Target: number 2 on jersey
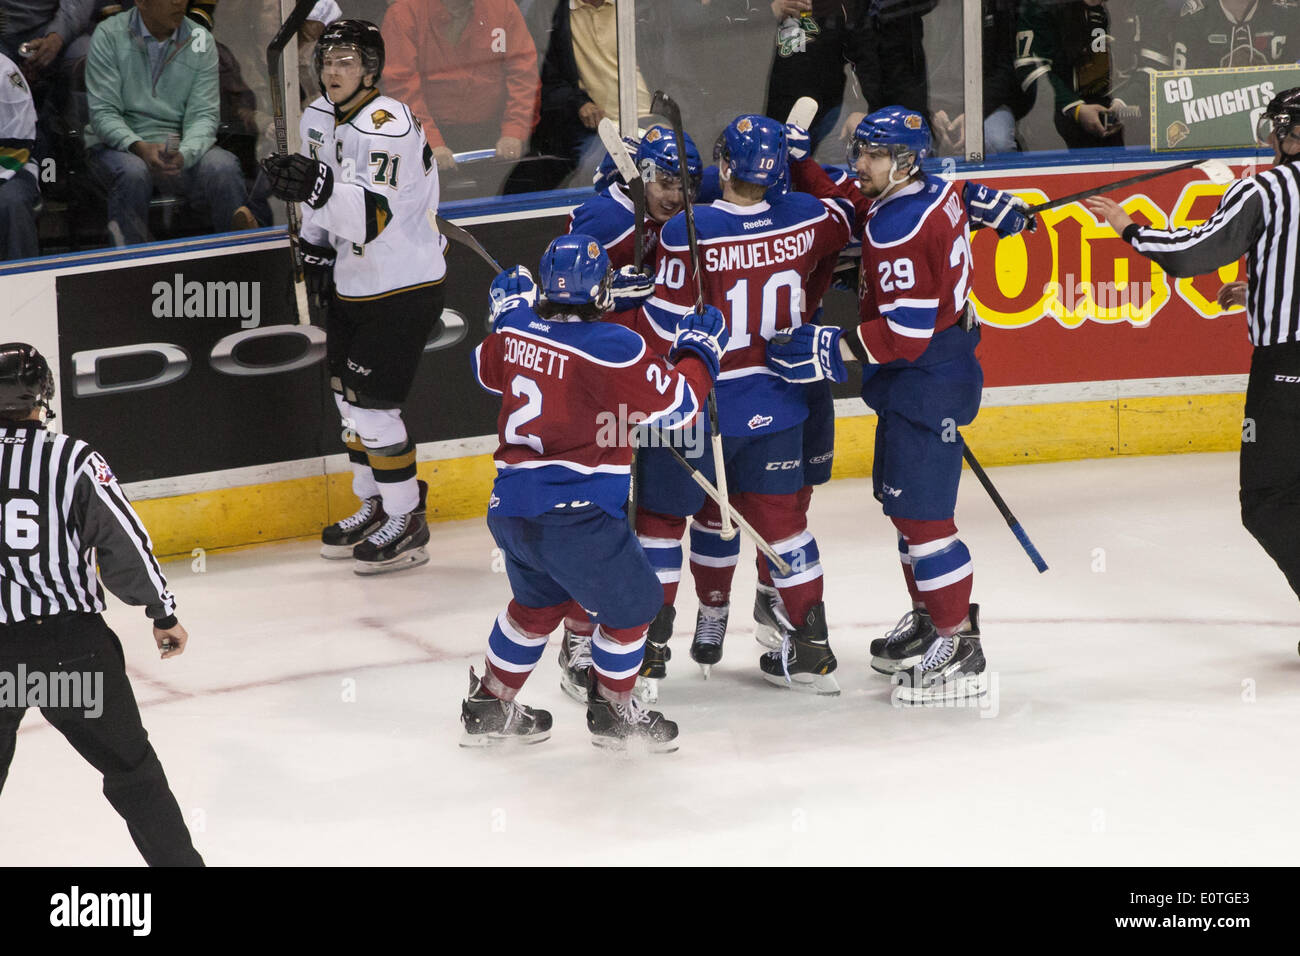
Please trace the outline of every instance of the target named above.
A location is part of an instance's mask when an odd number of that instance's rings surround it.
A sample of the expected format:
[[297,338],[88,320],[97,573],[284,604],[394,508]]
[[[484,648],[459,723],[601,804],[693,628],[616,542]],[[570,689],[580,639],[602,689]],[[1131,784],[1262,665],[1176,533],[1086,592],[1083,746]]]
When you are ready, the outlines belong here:
[[540,389],[534,380],[518,373],[511,381],[510,390],[513,396],[526,398],[525,404],[510,414],[506,420],[505,437],[509,443],[530,447],[539,454],[544,454],[543,444],[539,436],[526,433],[521,434],[518,429],[541,415],[543,399]]

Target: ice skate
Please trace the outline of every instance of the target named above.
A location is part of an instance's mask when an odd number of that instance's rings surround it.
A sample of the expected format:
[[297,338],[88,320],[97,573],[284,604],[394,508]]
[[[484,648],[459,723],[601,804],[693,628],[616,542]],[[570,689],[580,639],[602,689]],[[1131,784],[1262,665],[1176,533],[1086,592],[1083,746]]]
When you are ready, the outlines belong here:
[[755,639],[760,645],[774,650],[780,648],[786,635],[793,631],[793,626],[789,621],[777,588],[759,584],[756,590],[753,613],[755,624]]
[[626,704],[610,701],[601,694],[598,679],[592,669],[588,695],[587,724],[595,746],[604,749],[623,751],[643,749],[651,753],[669,753],[677,750],[678,725],[673,721],[666,719],[661,712],[647,709],[633,693]]
[[769,652],[760,658],[759,664],[765,679],[776,685],[796,690],[830,696],[839,695],[840,688],[833,674],[837,666],[837,661],[829,646],[823,601],[809,608],[804,626],[795,628],[783,642],[781,648]]
[[535,744],[547,739],[551,736],[552,716],[548,711],[534,709],[520,704],[516,701],[504,701],[483,691],[481,683],[471,666],[469,694],[463,702],[461,720],[466,731],[459,746],[466,747],[482,747],[515,744]]
[[695,633],[689,652],[691,657],[700,667],[705,679],[709,678],[712,666],[721,660],[729,612],[729,603],[715,607],[702,604],[698,610]]
[[666,678],[666,662],[671,659],[671,652],[668,646],[675,619],[675,607],[664,604],[649,626],[645,641],[643,662],[633,692],[643,703],[650,704],[657,703],[659,698],[659,682]]
[[899,684],[897,694],[899,700],[912,704],[942,703],[983,696],[987,690],[986,661],[982,651],[978,619],[979,605],[971,604],[969,611],[969,625],[962,631],[949,637],[935,636],[920,663],[912,668],[898,671],[895,679]]
[[425,546],[430,538],[425,509],[427,485],[419,481],[419,501],[416,508],[407,514],[388,517],[383,526],[357,545],[353,553],[355,561],[354,572],[360,575],[372,575],[421,566],[430,560]]
[[376,495],[365,499],[357,512],[323,529],[321,537],[322,543],[321,556],[327,559],[341,559],[352,558],[355,546],[382,527],[387,520],[387,516],[383,510],[381,497]]
[[928,612],[922,609],[914,609],[903,616],[891,631],[883,638],[874,639],[870,646],[872,657],[871,666],[876,672],[887,675],[912,668],[921,662],[928,648],[937,635]]
[[561,670],[561,688],[568,697],[585,704],[587,697],[588,672],[592,664],[591,651],[591,636],[574,632],[566,627],[558,659]]

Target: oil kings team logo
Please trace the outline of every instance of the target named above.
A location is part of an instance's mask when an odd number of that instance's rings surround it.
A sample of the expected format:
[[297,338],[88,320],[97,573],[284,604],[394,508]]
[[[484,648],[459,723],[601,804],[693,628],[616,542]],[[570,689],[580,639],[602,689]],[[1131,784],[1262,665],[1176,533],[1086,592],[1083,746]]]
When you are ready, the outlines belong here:
[[97,452],[92,452],[90,456],[89,460],[94,472],[95,480],[102,485],[109,485],[116,479],[104,457]]
[[920,116],[916,114],[909,114],[904,119],[904,125],[911,130],[921,130],[922,121]]
[[594,259],[598,258],[600,254],[600,246],[595,242],[590,242],[587,249],[588,255]]
[[739,133],[746,134],[753,130],[753,125],[751,120],[747,118],[742,118],[737,124],[737,130]]
[[662,139],[662,130],[657,126],[651,128],[646,134],[644,138],[646,143],[654,143]]
[[377,129],[381,127],[388,122],[397,120],[395,116],[385,109],[378,109],[371,114],[371,119],[374,126]]

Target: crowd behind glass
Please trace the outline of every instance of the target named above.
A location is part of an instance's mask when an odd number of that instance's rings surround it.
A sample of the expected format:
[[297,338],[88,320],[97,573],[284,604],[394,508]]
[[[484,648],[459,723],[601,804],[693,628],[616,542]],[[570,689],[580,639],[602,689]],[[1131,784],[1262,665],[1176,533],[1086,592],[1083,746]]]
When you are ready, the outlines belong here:
[[[264,49],[280,23],[280,0],[0,0],[0,258],[13,259],[271,225],[284,212],[273,207],[256,161],[274,148]],[[381,88],[407,104],[422,124],[441,171],[443,201],[588,186],[603,152],[594,130],[603,116],[618,120],[615,0],[320,0],[301,32],[301,86],[306,101],[319,94],[309,51],[326,24],[342,16],[380,23],[388,50]],[[898,102],[929,115],[939,156],[964,156],[968,118],[963,115],[963,0],[639,0],[636,8],[639,112],[648,113],[651,89],[665,88],[683,105],[686,128],[705,150],[729,119],[748,110],[784,119],[797,97],[809,94],[821,104],[811,130],[822,162],[843,162],[844,141],[866,110]],[[1300,4],[1293,0],[982,0],[984,156],[1031,151],[1146,145],[1149,72],[1155,70],[1290,64],[1300,61]]]

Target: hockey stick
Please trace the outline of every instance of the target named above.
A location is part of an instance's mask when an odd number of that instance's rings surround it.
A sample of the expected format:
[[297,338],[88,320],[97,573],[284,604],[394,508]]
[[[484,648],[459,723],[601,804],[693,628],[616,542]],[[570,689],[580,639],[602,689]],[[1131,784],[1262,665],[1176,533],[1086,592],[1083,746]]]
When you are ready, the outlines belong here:
[[1011,511],[967,445],[964,443],[963,454],[964,458],[1038,571],[1043,574],[1049,567],[1028,537],[1022,526]]
[[472,250],[494,269],[495,275],[504,271],[501,266],[468,231],[439,215],[435,215],[434,219],[439,230],[450,239]]
[[[1023,215],[1028,216],[1082,200],[1107,192],[1131,186],[1176,172],[1197,168],[1204,172],[1210,181],[1216,185],[1226,185],[1234,181],[1236,177],[1226,162],[1218,159],[1210,159],[1185,162],[1099,186],[1022,210]],[[984,227],[984,224],[972,225],[972,232]]]
[[[598,123],[598,135],[627,186],[634,204],[634,265],[638,272],[642,271],[644,260],[644,226],[646,215],[646,206],[644,182],[616,125],[607,116]],[[632,439],[633,456],[627,508],[629,524],[634,534],[639,500],[639,490],[636,477],[639,453],[633,432]]]
[[642,270],[644,262],[644,227],[646,211],[645,184],[633,159],[629,156],[627,146],[612,120],[604,117],[598,125],[598,135],[627,186],[634,205],[635,226],[634,241],[634,264],[638,272]]
[[802,96],[796,100],[789,113],[786,121],[787,125],[795,125],[807,131],[815,118],[818,110],[818,101],[812,97]]
[[[288,156],[288,135],[284,91],[283,52],[289,41],[298,33],[315,4],[314,0],[297,0],[295,6],[267,47],[268,82],[272,103],[277,152],[281,156]],[[310,321],[303,266],[299,244],[301,221],[297,205],[286,201],[287,228],[291,253],[296,317],[301,325]]]
[[[704,303],[703,275],[696,231],[693,203],[687,181],[685,139],[680,110],[674,100],[661,90],[657,90],[652,99],[651,112],[666,117],[674,131],[679,153],[679,165],[683,174],[682,179],[683,210],[686,222],[689,250],[696,290],[695,313],[701,313]],[[717,486],[723,504],[729,501],[722,444],[718,421],[716,390],[711,387],[707,403]],[[722,523],[721,536],[724,541],[731,541],[737,532],[731,523],[731,508],[727,503],[721,510]]]
[[696,482],[719,507],[724,517],[724,521],[728,517],[753,540],[756,546],[773,564],[783,577],[788,577],[792,572],[791,566],[752,527],[734,508],[725,496],[725,492],[716,487],[685,459],[683,455],[673,446],[665,445],[675,458],[691,475]]

